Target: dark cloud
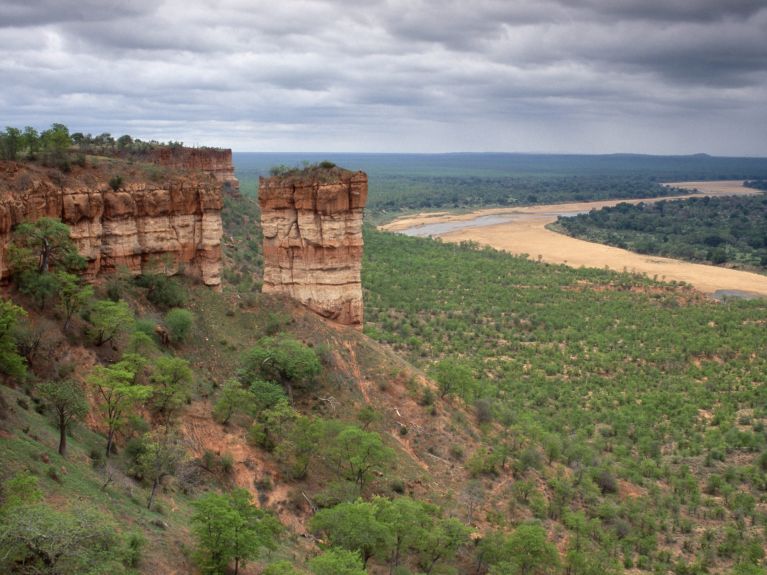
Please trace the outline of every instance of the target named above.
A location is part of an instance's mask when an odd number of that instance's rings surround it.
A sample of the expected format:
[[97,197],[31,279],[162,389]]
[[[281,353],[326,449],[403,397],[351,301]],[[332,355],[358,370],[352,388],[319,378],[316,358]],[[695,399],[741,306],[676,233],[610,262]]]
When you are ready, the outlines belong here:
[[78,0],[4,1],[0,29],[0,72],[5,80],[0,105],[7,124],[44,126],[59,119],[85,131],[131,132],[141,137],[182,139],[190,143],[228,145],[240,149],[503,150],[691,152],[767,154],[763,133],[767,120],[767,11],[762,0],[461,0],[145,0],[136,1]]
[[3,0],[3,15],[0,21],[0,27],[20,27],[67,22],[90,21],[94,22],[105,21],[151,13],[156,2],[149,0],[132,0],[128,1],[116,0]]

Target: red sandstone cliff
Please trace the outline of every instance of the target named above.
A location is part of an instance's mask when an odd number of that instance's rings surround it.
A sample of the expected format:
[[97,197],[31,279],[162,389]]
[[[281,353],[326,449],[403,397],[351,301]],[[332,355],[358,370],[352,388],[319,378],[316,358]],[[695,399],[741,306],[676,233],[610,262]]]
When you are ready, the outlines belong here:
[[[124,267],[136,275],[145,271],[160,271],[170,274],[181,272],[198,277],[207,285],[215,287],[221,284],[222,186],[215,176],[201,171],[185,170],[166,170],[159,178],[156,173],[148,177],[142,165],[113,160],[107,163],[74,169],[68,174],[34,165],[0,161],[0,279],[6,279],[9,272],[6,252],[13,228],[22,221],[32,221],[45,216],[58,218],[70,226],[72,237],[81,253],[88,261],[87,275],[93,277],[101,272]],[[119,173],[126,182],[115,191],[109,185],[109,178]]]
[[334,168],[329,170],[313,169],[298,174],[260,179],[259,196],[264,237],[264,273],[263,292],[268,293],[286,293],[319,314],[342,324],[351,325],[361,329],[363,313],[360,271],[363,245],[362,232],[363,209],[367,198],[367,176],[362,172],[355,173]]
[[188,171],[201,171],[212,175],[222,186],[222,190],[226,193],[239,194],[239,181],[235,176],[232,158],[232,151],[228,149],[169,147],[168,147],[153,149],[149,156],[149,161],[162,166]]

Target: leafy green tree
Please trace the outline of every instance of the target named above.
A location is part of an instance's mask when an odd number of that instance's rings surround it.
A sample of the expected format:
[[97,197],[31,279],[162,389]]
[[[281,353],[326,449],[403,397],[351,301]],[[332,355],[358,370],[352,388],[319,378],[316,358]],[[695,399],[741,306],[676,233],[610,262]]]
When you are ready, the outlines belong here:
[[138,466],[143,478],[151,484],[150,493],[147,502],[147,509],[151,510],[157,489],[165,477],[173,475],[183,458],[184,452],[179,442],[174,437],[146,434],[143,444],[144,449],[138,458]]
[[505,545],[505,552],[508,559],[495,565],[491,570],[492,575],[508,574],[513,575],[549,575],[558,572],[560,564],[559,555],[555,546],[548,541],[545,530],[539,523],[527,523],[519,526],[509,537]]
[[89,285],[82,285],[79,276],[62,271],[56,274],[58,289],[59,305],[64,315],[65,321],[63,327],[63,331],[67,331],[70,322],[73,315],[81,310],[93,296],[93,288]]
[[59,123],[53,123],[49,129],[42,132],[40,136],[41,144],[44,151],[51,153],[63,154],[73,144],[69,133],[69,129],[63,124]]
[[12,250],[9,256],[15,273],[32,269],[41,274],[47,273],[50,267],[61,266],[67,269],[81,269],[86,261],[78,254],[76,247],[70,237],[70,228],[56,218],[44,217],[32,222],[20,223],[14,230],[12,238]]
[[213,409],[213,416],[216,421],[223,424],[227,424],[233,415],[238,412],[242,412],[247,413],[251,411],[253,402],[253,397],[247,390],[243,388],[241,383],[235,379],[231,379],[224,382]]
[[388,528],[392,538],[388,560],[390,567],[390,573],[399,566],[403,556],[407,555],[416,545],[423,536],[432,519],[425,505],[408,497],[399,497],[393,500],[377,497],[372,501],[376,511],[376,518]]
[[361,492],[367,483],[375,472],[382,472],[394,456],[394,451],[383,444],[381,438],[377,433],[364,431],[357,427],[350,426],[342,431],[323,448],[323,455],[327,462],[336,472],[340,476],[354,482]]
[[234,562],[234,574],[237,575],[240,566],[257,557],[260,549],[273,547],[275,538],[281,529],[279,522],[270,514],[254,506],[250,500],[250,495],[245,489],[236,489],[228,494],[207,493],[194,502],[195,513],[192,518],[192,530],[198,542],[194,557],[203,574],[217,575],[226,573],[230,563]]
[[26,152],[28,157],[33,160],[40,148],[40,137],[38,131],[34,128],[30,126],[26,126],[23,131],[22,136],[22,147]]
[[77,420],[83,419],[88,412],[88,404],[83,390],[79,383],[70,380],[43,383],[40,387],[41,395],[53,409],[57,427],[59,431],[59,440],[58,453],[65,457],[67,444],[66,440],[68,431],[72,423]]
[[247,352],[240,373],[240,378],[246,382],[258,379],[265,379],[277,382],[284,385],[292,402],[292,392],[294,385],[305,382],[310,381],[321,372],[321,365],[317,352],[290,336],[284,336],[262,338],[257,345]]
[[363,562],[360,558],[358,553],[343,549],[330,548],[308,562],[310,569],[314,575],[367,575]]
[[174,416],[184,404],[189,395],[191,386],[194,380],[194,374],[187,360],[177,357],[164,355],[157,358],[152,366],[149,380],[153,390],[150,405],[155,412],[160,415],[167,431]]
[[464,397],[473,390],[475,384],[474,377],[470,368],[464,363],[455,359],[449,358],[441,361],[433,368],[433,376],[439,386],[440,396],[444,398],[448,395],[456,394]]
[[287,474],[293,479],[303,479],[307,474],[312,457],[318,454],[318,448],[323,432],[323,421],[303,416],[299,416],[293,420],[287,431],[275,451],[276,456],[286,469]]
[[251,404],[256,415],[262,411],[275,407],[279,403],[288,401],[285,390],[278,384],[260,379],[250,381],[248,390],[251,397]]
[[[177,280],[162,273],[151,273],[142,275],[135,279],[137,285],[147,288],[147,299],[161,309],[181,308],[185,305],[187,299],[187,295],[183,287]],[[169,263],[166,263],[164,267],[168,268]]]
[[5,132],[0,134],[0,159],[9,160],[16,160],[19,152],[22,146],[22,133],[18,128],[12,127],[6,127]]
[[451,560],[460,548],[467,543],[470,529],[456,518],[447,518],[435,520],[424,533],[422,538],[415,544],[419,555],[419,564],[427,575],[432,572],[439,562]]
[[262,447],[270,451],[274,449],[280,442],[284,438],[293,422],[300,417],[297,411],[289,404],[287,400],[283,399],[271,407],[259,412],[249,432],[249,440],[253,443]]
[[289,561],[282,560],[270,564],[263,570],[261,575],[302,575]]
[[102,513],[81,505],[71,510],[56,510],[43,503],[18,505],[4,516],[0,530],[0,572],[7,573],[50,575],[79,575],[85,573],[108,573],[117,575],[128,573],[122,561],[121,552],[122,543],[113,524],[105,519]]
[[90,334],[96,346],[100,346],[115,339],[121,333],[132,330],[134,322],[134,316],[132,311],[127,303],[123,301],[114,302],[109,300],[98,300],[93,305],[89,314],[89,320],[91,324]]
[[0,373],[16,378],[23,378],[26,374],[26,365],[24,359],[18,354],[14,333],[18,320],[27,314],[21,307],[14,305],[10,300],[0,299]]
[[185,342],[194,324],[194,314],[187,310],[179,308],[173,308],[166,314],[164,322],[168,330],[171,342],[178,344]]
[[310,528],[313,532],[325,534],[333,545],[339,546],[351,551],[359,552],[364,566],[373,555],[385,556],[389,554],[393,543],[392,535],[388,526],[376,517],[376,505],[360,500],[353,502],[341,503],[331,508],[319,510],[312,518],[310,522]]
[[95,366],[87,379],[102,401],[102,407],[105,412],[108,430],[107,434],[106,457],[112,453],[115,433],[133,407],[140,402],[147,400],[152,394],[153,389],[149,386],[136,384],[135,380],[138,369],[128,361],[122,361],[110,366]]

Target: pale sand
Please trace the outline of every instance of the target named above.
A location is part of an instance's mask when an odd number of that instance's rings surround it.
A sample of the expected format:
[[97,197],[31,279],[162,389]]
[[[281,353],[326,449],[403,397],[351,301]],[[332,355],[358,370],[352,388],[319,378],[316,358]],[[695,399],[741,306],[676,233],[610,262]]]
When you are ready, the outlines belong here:
[[[664,257],[641,255],[625,250],[577,239],[548,230],[545,226],[555,221],[557,216],[548,212],[585,211],[623,203],[653,202],[665,199],[687,198],[692,196],[628,200],[618,200],[483,210],[461,215],[443,215],[421,214],[393,222],[381,228],[396,231],[429,223],[470,220],[482,215],[497,214],[525,214],[530,216],[510,222],[449,232],[440,236],[446,242],[472,241],[516,254],[527,254],[532,258],[551,263],[566,264],[572,267],[593,267],[647,274],[660,280],[686,282],[703,292],[710,294],[718,290],[736,290],[767,296],[767,276],[719,267],[689,263]],[[742,181],[722,181],[718,182],[684,182],[667,184],[676,187],[701,190],[693,196],[750,195],[762,192],[742,187]]]

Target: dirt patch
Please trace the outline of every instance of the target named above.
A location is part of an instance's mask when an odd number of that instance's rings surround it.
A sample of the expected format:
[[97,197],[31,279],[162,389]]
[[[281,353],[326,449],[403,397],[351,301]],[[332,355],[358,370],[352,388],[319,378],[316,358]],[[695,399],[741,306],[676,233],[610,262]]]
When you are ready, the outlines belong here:
[[717,182],[682,182],[666,184],[675,187],[699,190],[692,195],[630,200],[618,200],[537,206],[509,209],[482,210],[465,215],[429,217],[422,215],[395,221],[382,228],[391,231],[399,231],[428,223],[471,220],[482,215],[506,213],[527,216],[509,222],[454,231],[440,236],[443,240],[451,242],[472,241],[516,254],[526,254],[532,258],[549,263],[564,264],[573,267],[587,267],[608,268],[615,271],[644,274],[657,280],[686,282],[704,293],[712,294],[719,290],[735,290],[767,297],[767,276],[719,267],[685,262],[668,258],[642,255],[621,249],[574,238],[549,230],[546,226],[556,221],[557,216],[551,212],[586,211],[624,203],[654,202],[664,200],[706,196],[751,195],[762,192],[742,187],[742,181],[721,181]]

